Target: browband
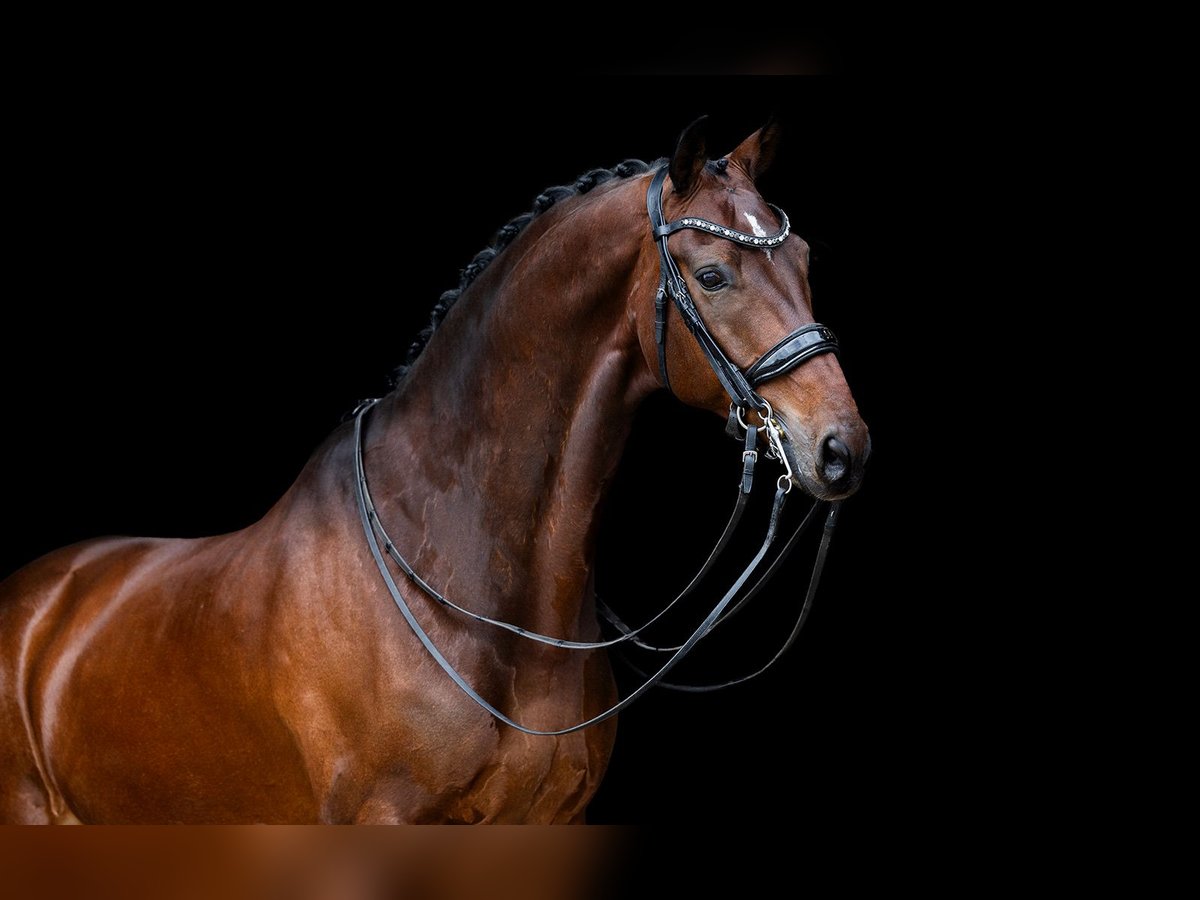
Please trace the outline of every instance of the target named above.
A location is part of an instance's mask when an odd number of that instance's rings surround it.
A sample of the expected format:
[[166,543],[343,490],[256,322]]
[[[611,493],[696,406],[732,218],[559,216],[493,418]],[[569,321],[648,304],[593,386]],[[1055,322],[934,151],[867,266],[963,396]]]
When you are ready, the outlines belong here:
[[662,203],[662,188],[668,173],[668,167],[664,165],[655,172],[647,193],[647,208],[653,237],[660,254],[660,280],[655,303],[655,334],[660,372],[664,387],[671,391],[666,359],[667,313],[666,297],[670,296],[734,406],[740,409],[751,408],[762,411],[770,407],[753,389],[763,382],[787,373],[813,357],[828,352],[839,353],[839,345],[832,331],[823,325],[811,323],[799,327],[769,350],[743,373],[726,355],[703,321],[683,277],[667,246],[667,239],[671,234],[687,228],[699,230],[750,247],[769,250],[782,244],[790,234],[790,222],[782,209],[769,205],[779,218],[782,227],[773,235],[752,235],[692,215],[669,223],[665,221]]

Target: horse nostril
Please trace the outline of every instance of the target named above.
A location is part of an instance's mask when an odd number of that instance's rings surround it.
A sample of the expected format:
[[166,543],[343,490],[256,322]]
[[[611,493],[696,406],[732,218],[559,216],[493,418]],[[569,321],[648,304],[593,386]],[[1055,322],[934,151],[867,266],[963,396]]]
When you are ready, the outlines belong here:
[[822,473],[825,480],[828,484],[836,484],[849,474],[851,467],[851,455],[849,449],[843,441],[836,436],[829,436],[822,446]]

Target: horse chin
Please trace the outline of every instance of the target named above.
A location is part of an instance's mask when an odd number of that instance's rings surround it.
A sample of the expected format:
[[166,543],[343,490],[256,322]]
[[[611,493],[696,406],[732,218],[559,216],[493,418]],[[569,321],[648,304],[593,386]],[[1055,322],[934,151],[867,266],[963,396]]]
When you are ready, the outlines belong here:
[[833,490],[809,477],[797,474],[793,478],[794,484],[813,499],[827,501],[838,501],[846,499],[856,493],[861,483],[861,479],[857,479],[844,490]]

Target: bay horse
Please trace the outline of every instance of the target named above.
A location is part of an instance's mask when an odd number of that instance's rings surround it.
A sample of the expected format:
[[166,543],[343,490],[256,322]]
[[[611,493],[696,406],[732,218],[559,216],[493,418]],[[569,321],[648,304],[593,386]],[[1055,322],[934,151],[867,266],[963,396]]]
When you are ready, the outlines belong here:
[[[465,268],[459,290],[445,294],[388,394],[321,444],[290,489],[261,520],[239,532],[201,539],[103,538],[51,552],[0,583],[0,820],[11,823],[577,822],[600,784],[616,737],[614,717],[574,732],[542,737],[501,723],[459,689],[393,606],[363,531],[356,464],[370,481],[374,515],[426,582],[479,613],[580,643],[599,639],[592,566],[600,500],[614,473],[639,403],[665,386],[683,402],[727,416],[734,379],[755,401],[736,410],[774,422],[785,465],[812,497],[837,501],[858,489],[870,442],[824,327],[813,324],[806,245],[754,187],[777,145],[777,128],[760,129],[724,158],[709,160],[697,122],[657,169],[632,160],[545,192]],[[422,595],[396,573],[416,620],[465,681],[503,713],[545,731],[559,731],[602,714],[618,697],[607,654],[539,644],[461,616]],[[825,343],[752,385],[742,374],[784,338]],[[663,221],[647,229],[647,199],[657,196]]]

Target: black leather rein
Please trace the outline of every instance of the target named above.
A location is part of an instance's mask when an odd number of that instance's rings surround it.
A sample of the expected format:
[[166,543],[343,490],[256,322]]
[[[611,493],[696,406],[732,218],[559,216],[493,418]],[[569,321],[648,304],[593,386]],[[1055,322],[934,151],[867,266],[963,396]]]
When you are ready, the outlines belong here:
[[[388,567],[376,533],[377,528],[386,542],[387,549],[394,559],[398,557],[391,540],[387,538],[370,499],[362,450],[362,426],[364,414],[378,401],[371,400],[359,405],[354,421],[356,498],[360,519],[371,554],[394,602],[411,629],[434,660],[459,688],[482,708],[503,723],[524,733],[536,736],[557,736],[569,734],[600,723],[616,715],[662,681],[666,674],[687,656],[699,641],[710,633],[763,560],[774,542],[780,517],[789,491],[782,486],[777,487],[766,535],[757,553],[717,604],[683,644],[678,647],[661,667],[640,686],[607,710],[585,721],[569,727],[553,730],[534,729],[516,722],[480,695],[441,652],[421,625],[399,589]],[[470,615],[477,620],[502,625],[524,636],[572,649],[587,649],[611,645],[631,638],[635,633],[626,628],[619,640],[589,644],[551,639],[466,611],[437,595],[446,605]],[[406,561],[402,567],[407,575],[412,572]],[[428,591],[433,591],[421,579],[416,581]],[[810,584],[810,594],[815,592],[815,585]],[[819,577],[819,569],[813,573]]]

